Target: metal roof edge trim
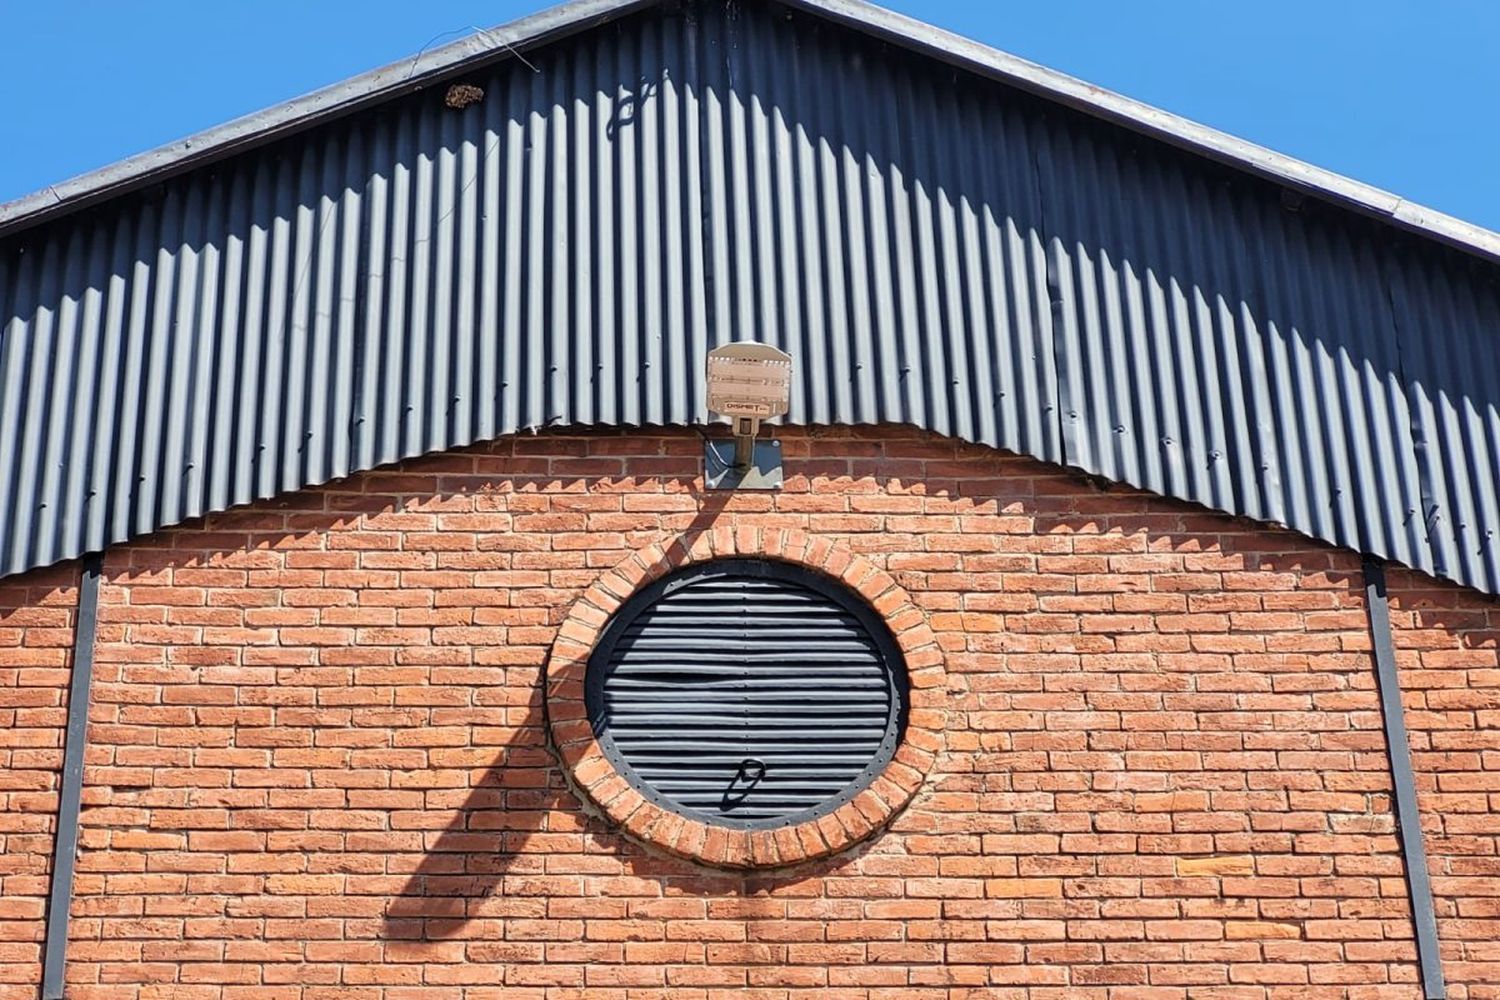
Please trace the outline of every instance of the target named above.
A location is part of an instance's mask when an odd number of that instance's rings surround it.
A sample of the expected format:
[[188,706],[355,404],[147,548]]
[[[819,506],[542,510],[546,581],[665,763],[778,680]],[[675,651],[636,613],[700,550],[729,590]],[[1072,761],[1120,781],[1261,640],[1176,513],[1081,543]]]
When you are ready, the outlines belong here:
[[1410,201],[1392,193],[1144,103],[865,0],[779,0],[787,6],[815,14],[1099,118],[1346,207],[1469,252],[1500,262],[1500,233]]
[[60,182],[0,205],[0,236],[5,236],[69,211],[80,209],[166,178],[381,101],[421,89],[435,79],[492,59],[501,51],[513,54],[595,27],[661,2],[657,0],[571,0],[565,3],[459,39],[347,79]]

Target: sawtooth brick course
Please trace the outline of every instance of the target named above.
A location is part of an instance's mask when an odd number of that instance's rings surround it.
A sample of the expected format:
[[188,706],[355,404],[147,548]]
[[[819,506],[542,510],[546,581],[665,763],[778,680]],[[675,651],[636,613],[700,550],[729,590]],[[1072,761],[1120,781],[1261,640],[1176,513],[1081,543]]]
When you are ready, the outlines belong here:
[[[1022,459],[895,427],[783,432],[788,484],[780,494],[701,492],[701,439],[691,432],[542,434],[414,461],[150,536],[107,553],[70,960],[72,1000],[505,1000],[775,998],[999,1000],[1409,1000],[1420,996],[1357,555]],[[909,807],[856,847],[782,871],[718,871],[642,846],[573,795],[544,726],[542,675],[560,626],[589,587],[622,601],[633,582],[615,571],[631,555],[681,538],[734,543],[771,532],[807,541],[799,558],[835,561],[836,548],[888,574],[913,604],[891,626],[931,628],[946,743]],[[1500,602],[1414,573],[1391,573],[1392,610],[1451,998],[1500,999]],[[0,1000],[35,997],[78,574],[74,564],[0,582]],[[653,820],[687,854],[737,850],[721,829],[672,830]],[[763,850],[816,856],[847,830],[819,826]]]

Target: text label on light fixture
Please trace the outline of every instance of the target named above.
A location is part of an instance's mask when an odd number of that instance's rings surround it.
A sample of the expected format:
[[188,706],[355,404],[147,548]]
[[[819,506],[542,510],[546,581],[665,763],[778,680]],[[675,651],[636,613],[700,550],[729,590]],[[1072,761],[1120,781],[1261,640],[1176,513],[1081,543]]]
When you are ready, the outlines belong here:
[[[790,355],[770,345],[748,342],[723,345],[709,352],[706,364],[707,406],[710,411],[731,418],[734,437],[733,457],[722,478],[709,473],[710,488],[777,488],[780,484],[779,442],[771,442],[776,457],[767,456],[767,468],[762,471],[757,460],[757,436],[761,420],[786,414],[789,408],[791,389],[792,360]],[[718,453],[710,443],[707,458],[711,469]]]

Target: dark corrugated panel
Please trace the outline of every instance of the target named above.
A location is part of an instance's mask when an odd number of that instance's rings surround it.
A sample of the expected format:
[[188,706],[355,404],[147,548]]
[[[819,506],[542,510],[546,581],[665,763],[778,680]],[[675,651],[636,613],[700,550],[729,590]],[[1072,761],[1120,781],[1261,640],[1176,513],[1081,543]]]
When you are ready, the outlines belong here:
[[1401,371],[1405,388],[1403,416],[1409,423],[1420,502],[1420,517],[1432,538],[1434,572],[1463,582],[1487,580],[1493,593],[1500,578],[1500,322],[1500,287],[1493,280],[1477,282],[1433,259],[1409,252],[1392,261],[1390,283]]
[[716,823],[738,826],[786,825],[831,811],[868,785],[892,758],[901,734],[905,703],[904,668],[893,643],[857,600],[796,567],[764,561],[730,560],[693,567],[661,582],[626,604],[605,634],[589,666],[587,685],[590,718],[604,752],[633,784],[659,805]]
[[769,340],[797,358],[794,423],[908,422],[1294,529],[1499,593],[1500,309],[1495,267],[1314,203],[1289,211],[1271,185],[806,15],[709,3],[633,16],[471,74],[487,98],[463,113],[443,109],[440,88],[391,102],[7,239],[0,257],[0,573],[46,564],[216,510],[400,459],[522,429],[575,424],[683,424],[705,420],[700,369],[709,348],[734,339]]
[[[1438,522],[1424,528],[1417,498],[1428,471],[1418,467],[1406,408],[1414,385],[1403,372],[1401,348],[1385,282],[1391,256],[1362,222],[1288,210],[1270,193],[1241,185],[1173,155],[1127,145],[1110,133],[1075,129],[1066,120],[1051,128],[1043,162],[1050,242],[1061,310],[1058,359],[1066,461],[1094,473],[1253,518],[1287,524],[1315,537],[1433,571],[1440,565],[1433,551],[1447,530]],[[1477,350],[1500,329],[1462,331],[1430,315],[1418,324],[1430,337],[1469,339]],[[1466,572],[1459,578],[1483,589],[1497,585],[1500,575]]]

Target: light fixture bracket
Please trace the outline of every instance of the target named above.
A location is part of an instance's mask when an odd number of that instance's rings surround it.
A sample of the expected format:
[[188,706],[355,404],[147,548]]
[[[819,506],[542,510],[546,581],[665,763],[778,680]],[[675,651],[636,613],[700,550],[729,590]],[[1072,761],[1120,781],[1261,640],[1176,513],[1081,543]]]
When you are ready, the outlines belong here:
[[708,354],[706,363],[707,409],[731,420],[733,441],[708,441],[705,450],[705,485],[710,489],[778,489],[782,484],[780,441],[757,441],[761,420],[784,415],[790,406],[791,356],[769,345],[741,341],[716,348]]
[[[782,446],[780,440],[735,438],[705,441],[704,478],[706,490],[777,490],[783,487]],[[736,454],[741,441],[751,444],[750,454],[743,464],[738,464]]]

